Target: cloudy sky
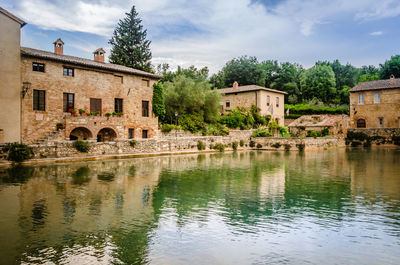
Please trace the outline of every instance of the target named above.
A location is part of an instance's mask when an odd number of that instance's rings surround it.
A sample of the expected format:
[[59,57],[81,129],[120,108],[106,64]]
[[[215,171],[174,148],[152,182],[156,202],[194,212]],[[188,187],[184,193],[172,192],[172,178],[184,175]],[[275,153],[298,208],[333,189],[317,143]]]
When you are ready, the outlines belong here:
[[108,41],[118,20],[135,5],[148,31],[148,37],[152,42],[153,64],[168,63],[172,66],[208,66],[212,72],[216,72],[230,59],[243,55],[255,56],[260,60],[270,59],[300,63],[306,67],[310,67],[318,60],[331,60],[338,59],[343,63],[349,62],[356,66],[369,65],[378,65],[395,54],[400,54],[400,0],[203,0],[86,0],[0,0],[0,6],[17,15],[28,23],[22,30],[22,45],[35,48],[52,51],[52,42],[60,36],[65,43],[64,53],[85,58],[92,58],[91,52],[102,46],[108,52],[110,48]]

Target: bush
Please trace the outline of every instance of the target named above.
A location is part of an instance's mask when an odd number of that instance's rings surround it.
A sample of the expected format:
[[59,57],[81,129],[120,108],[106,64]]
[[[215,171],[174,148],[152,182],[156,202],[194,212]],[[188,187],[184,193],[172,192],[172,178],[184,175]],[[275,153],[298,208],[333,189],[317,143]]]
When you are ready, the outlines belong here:
[[208,124],[205,129],[204,127],[202,134],[205,136],[207,135],[220,136],[225,136],[229,134],[229,130],[225,125],[216,123],[218,124]]
[[292,114],[286,115],[285,113],[285,119],[296,119],[302,116],[301,114]]
[[299,143],[301,144],[296,144],[297,148],[298,146],[299,151],[304,151],[305,147],[305,144],[303,143]]
[[175,129],[176,126],[172,124],[163,124],[161,130],[161,131],[166,133],[172,131],[174,129]]
[[249,144],[249,146],[253,148],[254,146],[255,148],[255,142],[251,140]]
[[321,132],[321,136],[324,137],[329,135],[329,129],[330,128],[326,127],[322,129]]
[[201,116],[197,115],[185,114],[178,117],[178,123],[182,128],[183,130],[193,132],[191,133],[195,133],[205,129],[206,127],[206,125]]
[[281,147],[281,143],[279,142],[272,144],[271,146],[275,148],[280,148]]
[[285,112],[289,107],[291,115],[296,114],[306,115],[319,114],[332,114],[330,115],[339,114],[349,114],[349,108],[347,107],[336,107],[322,106],[324,107],[315,106],[307,104],[299,104],[293,105],[289,104],[285,104]]
[[308,130],[307,133],[306,137],[312,137],[314,138],[321,137],[321,132],[319,131]]
[[197,143],[197,146],[198,150],[205,150],[206,146],[205,145],[202,141],[199,140]]
[[56,129],[59,130],[64,129],[64,124],[59,122],[60,123],[56,123]]
[[220,152],[224,152],[225,147],[224,144],[220,143],[216,143],[218,144],[215,144],[214,149],[219,151]]
[[273,135],[265,128],[259,128],[254,131],[253,130],[252,137],[270,137]]
[[232,142],[232,147],[234,151],[236,151],[238,147],[238,143],[239,142],[236,141]]
[[351,141],[352,140],[356,140],[363,141],[369,139],[368,135],[364,134],[366,133],[358,132],[348,131],[347,134],[347,139]]
[[242,147],[243,147],[245,143],[244,140],[240,140],[239,144],[241,148]]
[[259,142],[256,147],[259,149],[263,147],[262,146]]
[[130,141],[129,142],[130,145],[133,149],[136,145],[137,141],[136,140],[132,140]]
[[290,151],[291,145],[289,144],[284,144],[284,147],[285,151]]
[[86,153],[89,151],[89,146],[87,141],[77,140],[75,141],[74,141],[73,145],[77,151],[81,152]]
[[14,162],[20,163],[33,157],[33,153],[32,149],[28,145],[21,143],[12,143],[8,148],[8,153],[7,160]]

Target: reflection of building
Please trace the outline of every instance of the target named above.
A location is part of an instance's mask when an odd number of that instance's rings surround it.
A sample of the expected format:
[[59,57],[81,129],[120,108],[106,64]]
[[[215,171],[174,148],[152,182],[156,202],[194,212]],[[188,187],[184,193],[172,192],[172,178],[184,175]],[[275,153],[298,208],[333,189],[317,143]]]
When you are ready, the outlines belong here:
[[261,176],[260,181],[259,191],[261,196],[264,197],[268,197],[272,199],[274,199],[279,198],[284,196],[285,188],[285,170],[284,165],[280,165],[282,166],[279,168],[273,169],[270,171],[264,171]]
[[234,82],[233,87],[220,89],[218,90],[223,96],[221,100],[222,106],[221,113],[226,113],[238,107],[250,109],[253,104],[259,108],[260,108],[260,115],[271,115],[273,119],[277,121],[280,125],[284,125],[284,95],[288,93],[281,91],[262,87],[254,85],[239,86],[237,82]]
[[[4,130],[4,141],[8,142],[21,140],[30,143],[43,139],[96,139],[100,141],[107,141],[116,138],[134,138],[141,137],[146,138],[155,136],[158,123],[151,110],[152,86],[160,77],[156,75],[127,67],[104,62],[105,53],[103,49],[98,49],[93,52],[94,56],[93,60],[64,55],[63,51],[64,43],[60,38],[54,42],[54,52],[45,51],[22,47],[20,50],[19,39],[19,27],[24,23],[9,15],[9,20],[15,20],[13,26],[13,43],[9,44],[8,31],[7,38],[1,38],[0,45],[3,53],[9,55],[2,71],[11,65],[13,69],[10,69],[18,79],[14,78],[12,85],[3,86],[4,82],[1,82],[1,101],[6,90],[10,96],[3,105],[8,109],[0,115],[7,115],[6,119],[1,118],[0,129]],[[62,123],[63,130],[56,131],[56,123]],[[16,131],[16,127],[20,127],[22,131]]]
[[360,82],[350,90],[350,112],[351,128],[396,128],[400,127],[400,79],[391,78],[387,80],[381,80],[366,82]]

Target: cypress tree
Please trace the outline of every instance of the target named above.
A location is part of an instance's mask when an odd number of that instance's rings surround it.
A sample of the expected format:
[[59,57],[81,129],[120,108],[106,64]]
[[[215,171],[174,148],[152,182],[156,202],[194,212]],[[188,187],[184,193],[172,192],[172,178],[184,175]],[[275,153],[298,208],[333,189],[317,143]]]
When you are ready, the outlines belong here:
[[152,104],[153,112],[155,115],[155,116],[159,117],[159,122],[165,121],[164,120],[165,115],[166,111],[165,109],[164,98],[163,87],[161,83],[155,83],[153,86],[153,93]]
[[127,13],[124,19],[119,20],[118,24],[114,31],[113,35],[109,42],[112,46],[111,53],[109,59],[111,63],[122,65],[133,68],[149,72],[152,72],[151,61],[152,56],[150,48],[149,48],[151,41],[147,40],[146,41],[147,31],[141,24],[142,20],[138,17],[138,13],[136,11],[135,6],[132,6],[131,11]]

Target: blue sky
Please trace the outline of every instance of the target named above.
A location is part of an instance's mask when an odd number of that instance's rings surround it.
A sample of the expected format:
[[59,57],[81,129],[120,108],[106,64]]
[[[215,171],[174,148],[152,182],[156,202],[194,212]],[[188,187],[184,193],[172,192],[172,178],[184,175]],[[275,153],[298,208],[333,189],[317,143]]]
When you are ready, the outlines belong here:
[[198,67],[208,66],[212,72],[216,72],[230,59],[243,55],[255,56],[260,60],[274,60],[296,62],[308,68],[319,60],[331,60],[338,59],[343,63],[349,62],[356,66],[369,65],[378,65],[396,54],[400,54],[400,0],[392,0],[257,0],[140,0],[134,1],[118,0],[114,1],[100,0],[0,0],[0,6],[17,15],[28,23],[22,30],[22,45],[35,48],[52,51],[52,42],[60,36],[65,43],[64,54],[88,58],[92,58],[92,53],[96,48],[103,47],[109,53],[110,48],[108,41],[117,22],[134,4],[148,31],[148,37],[152,42],[153,64],[168,63],[173,67],[194,65]]

